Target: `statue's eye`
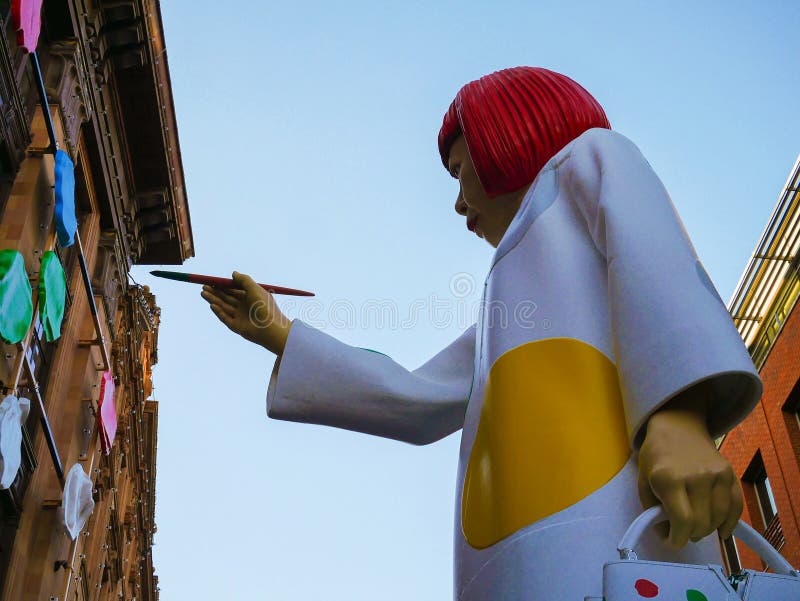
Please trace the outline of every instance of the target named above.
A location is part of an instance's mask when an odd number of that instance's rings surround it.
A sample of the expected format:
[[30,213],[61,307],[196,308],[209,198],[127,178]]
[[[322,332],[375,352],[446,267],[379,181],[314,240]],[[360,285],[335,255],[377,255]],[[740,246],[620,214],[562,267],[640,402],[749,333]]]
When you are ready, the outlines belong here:
[[454,164],[448,163],[448,169],[450,174],[454,179],[458,179],[460,171],[460,164],[458,163]]

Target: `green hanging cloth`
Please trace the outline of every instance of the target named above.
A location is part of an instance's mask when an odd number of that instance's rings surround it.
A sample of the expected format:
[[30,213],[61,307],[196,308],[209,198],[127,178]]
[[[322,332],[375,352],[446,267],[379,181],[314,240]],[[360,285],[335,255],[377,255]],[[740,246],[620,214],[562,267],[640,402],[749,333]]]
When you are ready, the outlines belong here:
[[57,255],[52,251],[46,251],[43,255],[41,262],[39,282],[39,308],[40,320],[43,326],[46,341],[50,342],[59,338],[62,319],[64,315],[66,295],[66,277]]
[[0,253],[0,339],[9,344],[15,344],[24,338],[30,326],[33,314],[32,292],[22,255],[15,249],[2,249]]

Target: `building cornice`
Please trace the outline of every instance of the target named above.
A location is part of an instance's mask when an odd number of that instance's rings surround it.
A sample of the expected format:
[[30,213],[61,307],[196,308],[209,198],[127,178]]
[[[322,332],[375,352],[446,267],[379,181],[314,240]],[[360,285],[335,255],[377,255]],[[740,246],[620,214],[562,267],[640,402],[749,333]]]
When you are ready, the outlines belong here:
[[109,178],[105,187],[109,208],[109,217],[105,226],[121,232],[126,253],[134,264],[180,264],[195,254],[176,117],[159,2],[155,0],[103,0],[91,6],[86,0],[70,0],[74,34],[78,40],[91,86],[89,109],[98,115],[94,122],[98,144],[94,156],[98,172],[106,172]]

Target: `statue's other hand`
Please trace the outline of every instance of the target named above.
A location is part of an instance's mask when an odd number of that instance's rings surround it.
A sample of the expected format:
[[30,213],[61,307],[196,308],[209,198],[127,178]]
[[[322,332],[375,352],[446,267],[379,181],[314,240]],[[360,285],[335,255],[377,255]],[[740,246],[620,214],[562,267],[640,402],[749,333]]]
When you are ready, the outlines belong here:
[[224,325],[244,338],[279,355],[283,352],[291,323],[278,307],[272,294],[262,288],[249,276],[234,271],[232,277],[236,284],[235,288],[222,288],[205,285],[201,293],[202,298],[208,302],[211,309]]
[[[729,462],[721,456],[707,430],[702,416],[688,411],[663,411],[651,417],[639,455],[639,497],[645,508],[661,503],[669,519],[668,543],[675,548],[682,548],[690,539],[695,542],[717,530],[723,539],[729,537],[737,524],[743,508],[742,492],[737,478]],[[661,525],[660,532],[666,537],[665,525]]]

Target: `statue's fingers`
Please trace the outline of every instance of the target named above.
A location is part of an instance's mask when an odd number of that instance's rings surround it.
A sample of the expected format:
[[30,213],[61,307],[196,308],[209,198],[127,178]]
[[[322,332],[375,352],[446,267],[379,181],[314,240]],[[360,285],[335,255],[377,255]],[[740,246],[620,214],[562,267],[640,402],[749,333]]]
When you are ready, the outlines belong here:
[[715,481],[713,475],[701,474],[689,479],[686,484],[686,489],[692,513],[691,520],[691,525],[690,538],[694,543],[703,538],[716,529],[716,525],[712,527],[711,522],[712,518],[711,514],[712,494]]
[[236,317],[226,310],[221,306],[217,304],[211,304],[210,307],[212,311],[220,320],[223,324],[230,328],[232,328],[235,318]]
[[217,297],[223,300],[233,306],[237,306],[246,295],[245,290],[237,289],[215,288],[214,291]]
[[[646,468],[640,462],[638,480],[638,492],[643,509],[647,509],[653,506],[662,504],[660,500],[654,493],[648,480]],[[666,521],[655,525],[654,528],[658,534],[662,539],[667,539],[669,532],[669,525]]]
[[246,290],[251,288],[258,287],[257,283],[248,275],[244,274],[234,271],[232,274],[232,279],[240,289]]
[[640,464],[638,478],[638,491],[641,503],[644,509],[660,504],[660,501],[651,488],[648,478],[646,470],[642,464]]
[[208,286],[204,286],[200,294],[203,299],[210,303],[214,301],[218,298],[214,291],[214,289]]
[[730,479],[726,477],[721,477],[716,480],[711,492],[710,505],[710,515],[709,524],[712,531],[719,529],[728,519],[731,512],[732,496],[732,483]]
[[660,494],[663,508],[669,519],[669,535],[668,540],[670,545],[677,549],[684,547],[688,541],[693,528],[692,513],[692,507],[685,486],[680,484],[666,490]]
[[228,297],[221,295],[216,292],[209,292],[203,291],[201,294],[209,303],[225,309],[229,314],[235,315],[238,310],[238,306],[230,301],[230,297]]
[[241,288],[233,287],[229,287],[213,286],[212,289],[217,292],[217,293],[236,298],[240,298],[246,295],[246,291]]
[[231,298],[229,296],[222,294],[222,289],[214,287],[208,286],[203,286],[201,293],[201,297],[205,299],[207,302],[212,303],[230,302]]
[[731,536],[740,519],[743,509],[743,500],[742,491],[738,481],[734,480],[730,487],[730,491],[728,496],[729,500],[729,505],[727,515],[725,520],[719,528],[720,537],[724,540]]

